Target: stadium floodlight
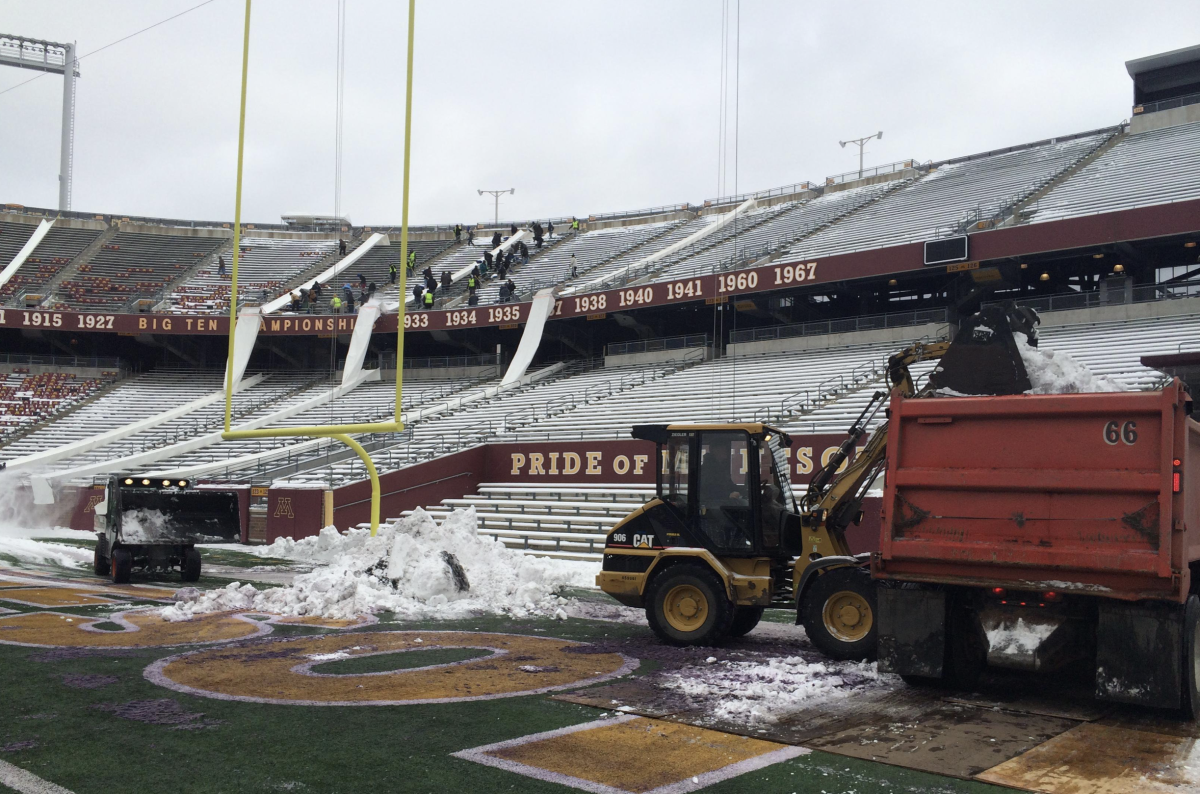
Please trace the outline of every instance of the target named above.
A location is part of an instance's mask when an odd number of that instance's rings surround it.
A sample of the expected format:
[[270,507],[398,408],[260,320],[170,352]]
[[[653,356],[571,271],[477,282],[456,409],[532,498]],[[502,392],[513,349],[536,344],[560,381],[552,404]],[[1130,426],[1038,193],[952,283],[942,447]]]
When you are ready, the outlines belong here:
[[509,194],[515,194],[515,188],[511,188],[506,190],[477,190],[478,195],[491,194],[495,200],[495,211],[494,224],[498,225],[498,203],[500,195]]
[[843,148],[849,143],[857,144],[859,147],[859,164],[858,175],[860,179],[863,175],[863,159],[864,147],[867,142],[873,139],[882,139],[882,130],[877,133],[862,138],[839,141],[840,146]]
[[45,41],[17,35],[0,34],[0,65],[4,65],[64,75],[59,186],[59,211],[70,211],[71,199],[75,105],[75,78],[80,76],[76,54],[76,44]]

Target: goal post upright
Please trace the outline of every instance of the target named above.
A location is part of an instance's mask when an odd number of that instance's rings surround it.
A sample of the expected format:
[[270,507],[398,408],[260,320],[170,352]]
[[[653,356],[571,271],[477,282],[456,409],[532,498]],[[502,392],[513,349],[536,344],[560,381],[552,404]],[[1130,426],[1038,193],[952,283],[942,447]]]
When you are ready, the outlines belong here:
[[415,0],[408,0],[408,42],[402,198],[401,273],[397,321],[395,406],[393,421],[355,424],[237,430],[231,429],[233,382],[233,367],[237,318],[237,280],[241,225],[241,211],[249,39],[252,0],[246,0],[245,11],[235,202],[234,245],[231,276],[229,340],[225,384],[224,440],[282,437],[332,438],[348,446],[362,461],[371,485],[370,532],[373,537],[377,534],[380,518],[381,488],[377,470],[369,454],[350,434],[379,432],[394,433],[402,431],[402,385],[406,278],[408,246],[409,190],[410,167]]

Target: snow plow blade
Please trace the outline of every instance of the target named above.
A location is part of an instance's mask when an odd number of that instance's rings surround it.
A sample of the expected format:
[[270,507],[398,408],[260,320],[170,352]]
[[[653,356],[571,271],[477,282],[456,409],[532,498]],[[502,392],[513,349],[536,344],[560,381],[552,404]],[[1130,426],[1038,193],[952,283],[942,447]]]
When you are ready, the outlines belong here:
[[180,490],[172,491],[138,488],[122,488],[121,507],[123,511],[160,511],[166,518],[165,526],[154,529],[155,542],[189,543],[235,541],[240,540],[240,512],[237,492],[214,490]]
[[932,390],[961,395],[1013,395],[1028,391],[1032,386],[1014,336],[1015,332],[1025,334],[1031,346],[1037,345],[1036,325],[1040,321],[1036,312],[1029,307],[1017,307],[1010,303],[1004,306],[989,306],[966,320],[960,327],[954,340],[929,378],[929,385]]

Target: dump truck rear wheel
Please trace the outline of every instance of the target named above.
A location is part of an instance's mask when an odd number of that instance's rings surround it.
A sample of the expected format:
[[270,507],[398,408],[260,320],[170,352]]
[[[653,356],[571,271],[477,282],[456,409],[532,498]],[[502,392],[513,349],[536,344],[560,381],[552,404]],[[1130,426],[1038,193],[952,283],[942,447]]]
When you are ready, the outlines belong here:
[[108,558],[101,553],[100,543],[98,541],[94,553],[93,565],[94,573],[98,576],[108,576],[110,571],[110,563]]
[[729,600],[720,579],[709,569],[693,565],[678,565],[664,571],[653,580],[647,609],[647,616],[650,627],[660,639],[675,646],[717,645],[727,637],[734,618],[734,606]]
[[188,548],[185,553],[181,569],[182,581],[189,582],[199,581],[202,565],[200,551],[194,548]]
[[1185,717],[1191,720],[1200,720],[1200,599],[1195,595],[1190,595],[1186,603],[1184,613],[1184,642],[1182,710]]
[[801,621],[809,638],[818,649],[831,658],[839,660],[870,660],[875,658],[877,650],[877,602],[874,584],[865,568],[844,567],[830,570],[816,578],[803,596]]
[[749,633],[758,625],[765,611],[764,607],[738,606],[735,612],[734,619],[728,635],[731,638],[739,638]]
[[130,552],[124,549],[117,549],[112,552],[110,560],[111,564],[111,577],[114,584],[125,584],[129,583],[131,579],[132,563],[132,556]]

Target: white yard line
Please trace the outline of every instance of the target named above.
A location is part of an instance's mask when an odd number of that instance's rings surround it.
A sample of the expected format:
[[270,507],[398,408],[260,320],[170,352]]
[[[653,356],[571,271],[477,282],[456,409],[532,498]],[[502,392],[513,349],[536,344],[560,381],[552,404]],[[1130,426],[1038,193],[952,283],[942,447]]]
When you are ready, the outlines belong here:
[[21,768],[0,759],[0,784],[23,794],[73,794],[70,790],[49,782]]

